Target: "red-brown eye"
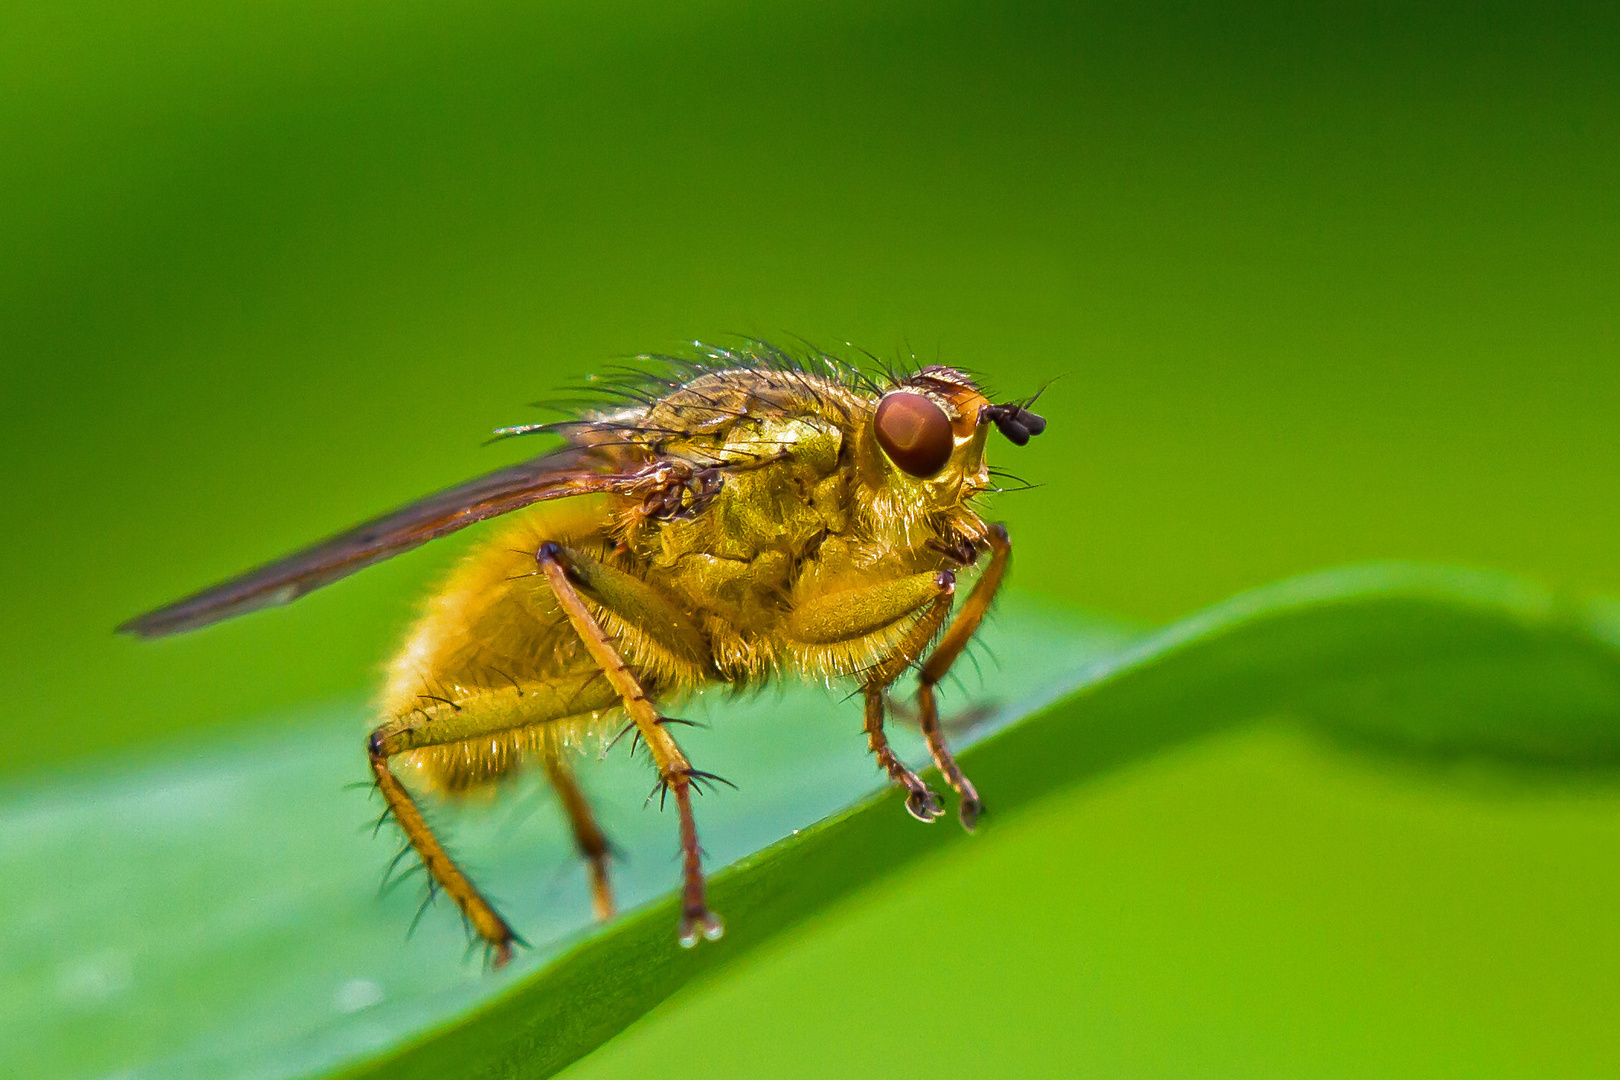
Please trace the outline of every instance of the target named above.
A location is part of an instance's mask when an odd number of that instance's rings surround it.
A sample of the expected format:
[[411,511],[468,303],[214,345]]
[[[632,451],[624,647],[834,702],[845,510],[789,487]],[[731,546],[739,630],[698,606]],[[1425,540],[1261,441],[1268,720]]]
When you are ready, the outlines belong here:
[[887,394],[878,405],[874,420],[876,438],[883,450],[896,465],[912,476],[926,478],[937,474],[950,458],[954,447],[951,424],[943,409],[923,395],[905,392]]

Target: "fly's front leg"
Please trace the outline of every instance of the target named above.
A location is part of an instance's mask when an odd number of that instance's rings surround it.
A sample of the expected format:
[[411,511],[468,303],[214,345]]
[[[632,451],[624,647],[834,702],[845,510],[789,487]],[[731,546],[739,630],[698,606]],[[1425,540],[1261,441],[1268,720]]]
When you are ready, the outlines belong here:
[[[821,647],[873,647],[879,657],[862,672],[865,726],[869,748],[890,779],[907,790],[906,809],[919,820],[930,823],[943,813],[939,798],[894,752],[884,731],[887,689],[925,649],[948,617],[954,597],[955,575],[950,570],[918,574],[822,596],[798,608],[787,622],[788,635],[803,649]],[[909,626],[902,620],[915,616]]]
[[992,553],[990,561],[958,614],[919,671],[917,697],[920,725],[931,754],[943,775],[960,796],[959,816],[964,828],[972,831],[983,806],[976,790],[960,769],[941,732],[934,689],[960,655],[979,627],[1002,582],[1010,556],[1010,539],[1004,526],[996,524],[990,527],[987,541]]
[[893,782],[907,790],[906,807],[909,813],[919,821],[930,823],[943,814],[944,810],[938,794],[928,787],[894,752],[887,739],[884,729],[886,708],[885,687],[869,685],[863,689],[865,728],[871,753]]
[[648,696],[584,601],[571,573],[571,566],[587,566],[581,555],[552,542],[540,544],[535,557],[563,612],[611,686],[648,747],[658,771],[661,786],[673,796],[679,817],[683,866],[682,914],[679,933],[681,945],[691,947],[700,935],[714,941],[724,932],[720,919],[707,909],[699,843],[691,803],[692,781],[704,775],[696,772],[667,730]]

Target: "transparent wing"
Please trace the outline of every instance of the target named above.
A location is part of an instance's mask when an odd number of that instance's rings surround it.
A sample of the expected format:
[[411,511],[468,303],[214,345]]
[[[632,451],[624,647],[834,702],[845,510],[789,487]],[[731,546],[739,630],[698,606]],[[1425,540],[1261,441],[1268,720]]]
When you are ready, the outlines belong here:
[[635,475],[604,470],[611,467],[604,455],[588,446],[572,446],[480,477],[400,508],[309,547],[122,624],[118,631],[146,637],[156,637],[195,629],[257,609],[288,603],[314,590],[364,568],[485,519],[504,514],[539,501],[612,490],[621,490]]

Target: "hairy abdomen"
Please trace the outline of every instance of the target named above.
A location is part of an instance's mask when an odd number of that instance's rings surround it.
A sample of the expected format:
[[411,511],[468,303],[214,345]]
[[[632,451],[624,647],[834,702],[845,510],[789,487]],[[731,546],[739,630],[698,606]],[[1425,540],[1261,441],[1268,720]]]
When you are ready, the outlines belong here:
[[385,717],[411,718],[414,722],[455,724],[475,717],[504,718],[514,727],[502,733],[414,751],[407,759],[409,768],[428,786],[456,794],[501,777],[535,758],[542,749],[578,743],[610,723],[614,697],[559,608],[537,569],[534,553],[542,540],[552,540],[595,553],[606,548],[603,530],[606,514],[601,499],[583,498],[534,508],[496,532],[472,551],[429,602],[390,668],[380,704]]

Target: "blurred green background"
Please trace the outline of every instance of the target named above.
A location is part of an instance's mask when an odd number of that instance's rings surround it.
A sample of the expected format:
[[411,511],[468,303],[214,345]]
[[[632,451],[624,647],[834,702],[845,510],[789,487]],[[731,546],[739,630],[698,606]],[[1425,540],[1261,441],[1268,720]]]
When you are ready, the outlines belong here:
[[[63,3],[0,10],[0,349],[4,371],[0,673],[11,692],[0,771],[17,783],[126,750],[155,755],[282,708],[362,696],[429,581],[455,558],[459,540],[401,558],[294,607],[155,646],[112,637],[121,619],[399,502],[522,455],[525,447],[480,445],[489,429],[535,416],[526,404],[615,357],[733,331],[902,350],[982,369],[1006,392],[1047,391],[1048,435],[996,461],[1044,487],[998,503],[1017,541],[1015,583],[1128,619],[1165,620],[1250,585],[1320,565],[1393,556],[1503,567],[1572,591],[1620,594],[1620,19],[1611,5],[1188,5],[269,2]],[[1423,778],[1378,776],[1310,747],[1254,735],[1120,778],[904,877],[711,988],[692,990],[578,1070],[807,1075],[830,1053],[835,1075],[889,1076],[914,1067],[995,1075],[1599,1074],[1612,1069],[1620,801],[1598,794],[1462,795]]]

